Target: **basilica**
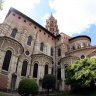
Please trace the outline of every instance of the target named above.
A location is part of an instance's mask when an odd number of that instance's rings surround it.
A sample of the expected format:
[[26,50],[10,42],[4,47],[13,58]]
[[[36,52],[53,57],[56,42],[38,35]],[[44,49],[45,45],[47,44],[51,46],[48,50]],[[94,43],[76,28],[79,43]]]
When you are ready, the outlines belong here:
[[42,90],[42,80],[45,74],[53,74],[56,78],[56,89],[63,91],[70,90],[70,86],[67,86],[64,81],[66,78],[66,73],[65,68],[72,64],[77,60],[82,59],[87,57],[90,58],[96,57],[96,46],[92,46],[91,43],[91,38],[85,35],[80,35],[75,37],[71,37],[67,35],[62,32],[62,33],[59,32],[58,25],[57,21],[51,13],[50,18],[46,18],[46,23],[45,27],[39,24],[35,21],[19,11],[13,8],[10,8],[3,23],[1,24],[0,25],[0,90],[17,90],[20,80],[21,80],[26,77],[26,78],[30,78],[34,79],[37,83],[39,87],[39,91]]

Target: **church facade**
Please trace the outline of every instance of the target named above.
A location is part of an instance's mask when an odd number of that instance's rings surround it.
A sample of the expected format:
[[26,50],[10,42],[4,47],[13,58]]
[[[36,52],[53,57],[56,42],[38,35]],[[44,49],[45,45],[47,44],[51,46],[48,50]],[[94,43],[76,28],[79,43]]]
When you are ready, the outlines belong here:
[[20,81],[21,80],[26,77],[34,79],[37,83],[39,87],[39,90],[42,90],[42,78],[47,74],[54,74],[56,78],[56,88],[59,90],[63,91],[70,90],[70,86],[65,85],[64,80],[66,79],[66,75],[65,68],[70,65],[74,63],[77,60],[88,57],[92,58],[96,56],[96,46],[91,46],[91,38],[87,36],[83,35],[78,36],[74,37],[71,37],[63,33],[59,33],[58,24],[57,26],[57,21],[53,16],[51,13],[50,17],[46,20],[46,24],[45,28],[33,20],[17,10],[11,7],[4,21],[0,26],[0,90],[16,90]]

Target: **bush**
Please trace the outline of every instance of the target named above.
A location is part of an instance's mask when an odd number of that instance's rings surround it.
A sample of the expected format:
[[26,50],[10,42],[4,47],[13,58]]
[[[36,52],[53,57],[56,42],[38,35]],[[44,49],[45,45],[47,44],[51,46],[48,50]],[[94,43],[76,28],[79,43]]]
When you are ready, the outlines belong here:
[[49,96],[49,89],[54,89],[55,87],[55,80],[56,82],[55,76],[51,74],[46,74],[48,75],[45,75],[43,79],[42,86],[44,89],[47,89],[47,96]]
[[37,94],[38,94],[38,87],[37,83],[33,80],[28,78],[25,78],[21,80],[19,84],[18,91],[18,93],[22,96],[29,96],[30,93],[32,96],[33,96]]

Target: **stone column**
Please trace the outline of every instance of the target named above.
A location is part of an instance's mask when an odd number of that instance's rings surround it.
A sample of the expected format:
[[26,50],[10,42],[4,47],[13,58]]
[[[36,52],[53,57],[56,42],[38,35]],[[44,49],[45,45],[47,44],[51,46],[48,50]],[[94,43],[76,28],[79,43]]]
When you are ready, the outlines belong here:
[[2,68],[5,55],[5,52],[0,50],[0,73],[2,70]]
[[38,68],[38,72],[37,83],[39,87],[39,91],[42,91],[42,84],[40,80],[42,80],[43,76],[42,78],[42,68],[39,64]]
[[30,77],[34,78],[33,77],[33,73],[34,65],[32,63],[31,70]]
[[51,74],[52,68],[49,66],[48,70],[48,74]]
[[62,81],[61,90],[64,91],[64,86],[65,74],[64,68],[62,66],[61,71],[61,79]]
[[20,60],[18,63],[17,74],[16,87],[17,89],[19,84],[19,83],[21,80],[21,76],[22,66],[22,62]]

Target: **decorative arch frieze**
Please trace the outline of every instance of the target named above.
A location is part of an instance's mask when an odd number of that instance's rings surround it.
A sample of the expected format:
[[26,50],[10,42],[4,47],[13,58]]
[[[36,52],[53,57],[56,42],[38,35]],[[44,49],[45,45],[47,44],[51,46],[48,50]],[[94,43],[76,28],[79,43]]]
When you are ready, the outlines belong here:
[[74,63],[75,61],[81,59],[79,57],[72,56],[66,57],[65,57],[61,59],[62,65],[60,66],[65,67],[65,65],[68,65],[69,67],[69,65]]
[[24,49],[22,45],[17,41],[9,37],[3,36],[1,38],[0,36],[0,40],[2,40],[2,42],[1,49],[5,51],[9,48],[11,50],[13,50],[13,54],[17,56],[18,56],[24,52]]
[[13,53],[11,54],[16,54],[14,48],[10,46],[9,46],[5,48],[5,51],[9,50]]
[[33,67],[36,62],[39,66],[40,62],[36,60],[37,61],[35,61],[32,63]]
[[90,58],[94,56],[96,56],[96,50],[92,52],[88,55],[86,57]]
[[33,56],[32,54],[32,59],[33,63],[32,64],[36,61],[40,62],[39,63],[39,65],[43,65],[43,67],[46,63],[47,62],[49,66],[52,66],[52,62],[53,58],[47,55],[43,54],[34,54]]

